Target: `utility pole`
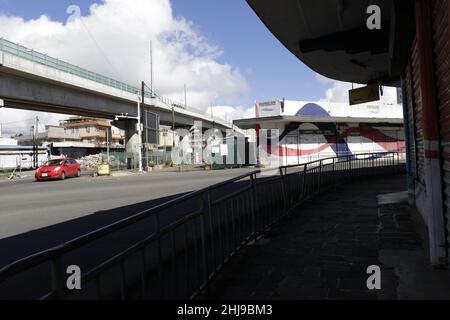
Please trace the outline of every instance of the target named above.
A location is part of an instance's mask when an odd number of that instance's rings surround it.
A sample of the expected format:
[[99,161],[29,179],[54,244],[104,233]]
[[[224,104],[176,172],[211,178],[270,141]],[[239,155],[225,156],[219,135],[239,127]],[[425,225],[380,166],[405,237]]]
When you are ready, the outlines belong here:
[[38,166],[38,153],[37,138],[39,119],[37,115],[35,118],[35,125],[31,128],[33,128],[33,169],[36,169]]
[[139,168],[139,172],[141,172],[143,171],[142,160],[142,133],[141,114],[141,97],[139,92],[137,92],[137,100],[138,114],[137,118],[138,124],[138,151],[139,149],[138,156]]
[[110,139],[110,128],[107,127],[106,130],[106,138],[107,154],[107,163],[110,164],[110,141],[109,143]]
[[[146,126],[146,135],[145,142],[146,146],[142,146],[143,149],[144,147],[145,153],[145,163],[143,167],[147,172],[148,166],[148,140],[147,121],[147,117],[144,110],[145,98],[145,87],[146,85],[144,81],[142,81],[142,89],[141,87],[142,93],[142,113],[139,114],[140,118],[143,114],[145,117],[142,117],[145,119],[144,123]],[[152,88],[151,90],[151,97],[152,95]],[[141,148],[141,153],[143,153],[143,151]]]
[[31,156],[32,158],[32,168],[35,169],[35,150],[36,138],[35,129],[35,125],[32,125],[31,129],[32,139],[33,146],[32,147],[32,152]]
[[172,134],[173,142],[172,144],[174,149],[175,145],[175,118],[174,120],[175,114],[174,110],[174,106],[172,103]]

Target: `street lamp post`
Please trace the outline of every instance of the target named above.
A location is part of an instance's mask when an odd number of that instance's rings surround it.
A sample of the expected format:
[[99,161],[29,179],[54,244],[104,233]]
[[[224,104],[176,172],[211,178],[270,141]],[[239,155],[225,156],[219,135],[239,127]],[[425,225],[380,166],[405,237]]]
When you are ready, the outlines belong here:
[[173,139],[172,143],[172,147],[175,148],[175,116],[174,105],[172,105],[172,141]]
[[107,163],[110,164],[110,142],[111,138],[109,132],[110,128],[107,127],[106,130],[106,139],[107,155]]
[[139,91],[137,94],[137,95],[138,117],[137,115],[138,127],[138,145],[139,143],[138,150],[139,148],[138,156],[139,168],[139,172],[141,172],[143,171],[142,160],[142,133],[141,114],[141,97]]

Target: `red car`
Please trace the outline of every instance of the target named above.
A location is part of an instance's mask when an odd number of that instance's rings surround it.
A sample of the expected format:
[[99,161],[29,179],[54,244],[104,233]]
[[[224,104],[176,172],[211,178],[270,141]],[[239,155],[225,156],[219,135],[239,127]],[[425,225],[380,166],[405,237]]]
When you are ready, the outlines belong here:
[[42,166],[36,171],[35,176],[36,181],[44,180],[48,180],[57,179],[63,180],[67,177],[81,177],[81,171],[80,166],[75,159],[67,158],[59,158],[55,159],[49,160],[46,164]]

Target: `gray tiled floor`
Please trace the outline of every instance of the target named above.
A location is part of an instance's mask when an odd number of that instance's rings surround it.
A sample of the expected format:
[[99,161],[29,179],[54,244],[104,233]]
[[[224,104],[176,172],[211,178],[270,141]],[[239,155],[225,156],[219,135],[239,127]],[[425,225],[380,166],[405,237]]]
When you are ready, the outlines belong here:
[[[446,270],[435,271],[429,267],[422,241],[417,230],[417,225],[412,216],[415,212],[405,204],[392,204],[378,207],[377,195],[405,190],[405,177],[399,175],[367,179],[344,185],[296,209],[292,217],[286,219],[271,231],[263,240],[245,248],[236,256],[212,282],[207,291],[197,298],[204,299],[383,299],[450,298],[450,273]],[[366,284],[367,277],[366,270],[369,265],[380,265],[382,272],[382,290],[368,291]],[[426,288],[417,287],[410,281],[411,277],[426,280]],[[408,263],[409,258],[413,272],[405,273],[403,263]],[[433,277],[436,288],[429,284],[428,277]]]

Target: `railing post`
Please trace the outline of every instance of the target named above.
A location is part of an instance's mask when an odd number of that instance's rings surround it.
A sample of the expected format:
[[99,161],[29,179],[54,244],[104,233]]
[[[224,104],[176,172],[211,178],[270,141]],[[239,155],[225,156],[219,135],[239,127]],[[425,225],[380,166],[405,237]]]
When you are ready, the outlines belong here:
[[214,270],[216,267],[216,259],[214,245],[214,232],[212,220],[212,203],[211,198],[210,191],[207,191],[204,195],[204,199],[203,197],[205,211],[204,212],[206,215],[209,221],[209,225],[211,241],[211,253],[213,258]]
[[164,298],[165,296],[164,282],[163,275],[163,260],[162,253],[161,238],[160,229],[161,231],[159,212],[155,214],[156,224],[156,233],[158,236],[157,246],[158,254],[158,275],[160,287],[161,298]]
[[200,216],[200,230],[201,234],[202,254],[203,275],[203,282],[202,286],[207,284],[208,278],[207,262],[206,251],[206,241],[205,220],[205,212],[204,209]]
[[142,299],[145,299],[147,290],[147,274],[146,276],[147,269],[147,265],[146,263],[145,252],[143,248],[140,252],[140,257],[141,279],[141,283]]
[[375,175],[375,156],[372,152],[371,154],[371,159],[372,175]]
[[64,297],[65,287],[65,280],[63,275],[65,274],[63,271],[61,261],[61,257],[57,256],[51,260],[51,265],[52,287],[52,298],[57,299],[61,299]]
[[253,174],[250,176],[251,180],[251,194],[250,192],[251,200],[251,209],[252,229],[254,239],[255,243],[257,239],[257,226],[256,213],[257,209],[256,192],[256,174]]
[[351,177],[351,171],[350,171],[352,163],[351,165],[350,160],[350,153],[347,152],[347,178],[346,182],[350,181]]
[[354,169],[356,165],[356,154],[350,157],[350,175],[352,181],[355,175],[355,173]]
[[335,187],[336,183],[335,165],[335,162],[336,158],[333,158],[332,161],[332,178],[333,188]]
[[303,186],[302,191],[304,198],[304,200],[307,196],[306,192],[307,180],[307,164],[304,164],[303,177]]
[[279,169],[280,174],[281,184],[284,202],[284,213],[286,213],[289,208],[287,191],[286,184],[285,176],[283,173],[283,169],[281,166]]
[[320,160],[319,165],[319,174],[318,181],[319,179],[318,184],[318,195],[322,194],[321,193],[322,176],[322,172],[323,160]]
[[395,172],[395,154],[396,153],[392,152],[392,163],[391,167],[392,165],[392,169],[391,171],[393,175]]

